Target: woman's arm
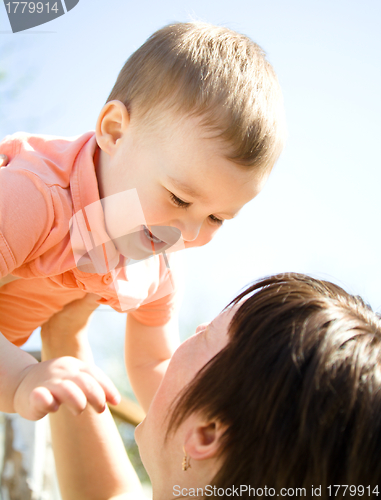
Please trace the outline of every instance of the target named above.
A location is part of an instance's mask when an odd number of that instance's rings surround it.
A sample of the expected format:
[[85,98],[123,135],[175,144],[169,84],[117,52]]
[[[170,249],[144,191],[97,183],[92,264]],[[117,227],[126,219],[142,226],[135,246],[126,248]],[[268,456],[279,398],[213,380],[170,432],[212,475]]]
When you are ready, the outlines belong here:
[[[97,414],[92,408],[88,408],[79,416],[75,417],[63,406],[57,413],[50,416],[52,437],[57,473],[63,500],[103,500],[137,498],[141,495],[141,485],[125,451],[124,446],[112,417],[108,409],[102,414]],[[86,334],[86,328],[90,314],[97,307],[96,298],[89,295],[83,299],[69,304],[42,327],[41,335],[43,343],[42,355],[45,360],[55,357],[70,355],[78,358],[88,363],[92,363],[92,357]]]

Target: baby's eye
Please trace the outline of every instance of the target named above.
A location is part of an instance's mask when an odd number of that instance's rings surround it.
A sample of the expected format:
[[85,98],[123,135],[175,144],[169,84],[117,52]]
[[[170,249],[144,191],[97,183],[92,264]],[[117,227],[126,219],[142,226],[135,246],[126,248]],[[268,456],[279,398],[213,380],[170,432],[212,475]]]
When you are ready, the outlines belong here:
[[190,205],[191,204],[182,200],[172,193],[170,193],[171,200],[172,200],[175,205],[181,208],[188,208]]
[[222,219],[220,219],[214,216],[215,215],[210,215],[209,218],[213,224],[219,225],[221,226],[224,222],[224,220]]

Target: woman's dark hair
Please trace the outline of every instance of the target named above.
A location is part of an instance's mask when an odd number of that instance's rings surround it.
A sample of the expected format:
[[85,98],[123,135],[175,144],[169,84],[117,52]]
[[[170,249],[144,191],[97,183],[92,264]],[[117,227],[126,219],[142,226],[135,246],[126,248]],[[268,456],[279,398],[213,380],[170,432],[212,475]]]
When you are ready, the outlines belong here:
[[[372,491],[381,481],[381,319],[358,297],[352,296],[336,285],[300,274],[291,273],[269,277],[250,286],[228,305],[241,304],[229,325],[230,343],[202,369],[176,402],[169,422],[168,433],[172,432],[194,411],[228,425],[221,446],[222,466],[211,484],[225,489],[235,485],[249,485],[255,488],[275,488],[278,494],[281,488],[305,488],[307,497],[311,496],[311,487],[321,486],[321,498],[329,498],[327,485],[369,485]],[[343,487],[336,497],[341,498]],[[246,498],[254,496],[247,491]]]

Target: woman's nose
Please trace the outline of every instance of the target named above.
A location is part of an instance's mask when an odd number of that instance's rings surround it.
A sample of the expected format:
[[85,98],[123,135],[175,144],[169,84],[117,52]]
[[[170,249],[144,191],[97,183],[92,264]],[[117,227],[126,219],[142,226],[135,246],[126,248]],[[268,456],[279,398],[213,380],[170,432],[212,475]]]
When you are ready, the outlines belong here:
[[200,324],[196,329],[195,333],[197,334],[198,333],[206,329],[207,327],[210,323],[211,322],[207,322]]

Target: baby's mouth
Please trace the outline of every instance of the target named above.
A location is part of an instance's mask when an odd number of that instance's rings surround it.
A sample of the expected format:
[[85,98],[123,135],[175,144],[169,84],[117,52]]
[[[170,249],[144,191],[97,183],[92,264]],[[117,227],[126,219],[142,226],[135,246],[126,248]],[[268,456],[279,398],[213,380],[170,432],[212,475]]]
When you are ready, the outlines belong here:
[[143,228],[146,236],[149,240],[156,244],[165,243],[160,239],[153,235],[149,229],[145,226]]

